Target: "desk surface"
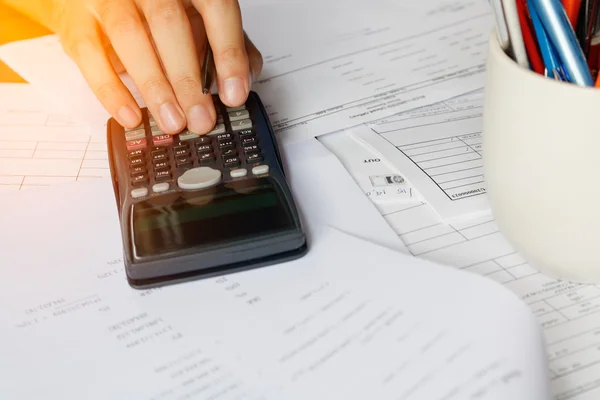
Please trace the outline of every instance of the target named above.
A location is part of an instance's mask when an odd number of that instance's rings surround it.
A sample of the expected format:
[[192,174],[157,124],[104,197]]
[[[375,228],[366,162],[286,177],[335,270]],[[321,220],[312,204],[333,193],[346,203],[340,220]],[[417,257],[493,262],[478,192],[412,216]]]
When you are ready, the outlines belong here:
[[[0,4],[0,45],[13,41],[22,40],[46,35],[50,33],[47,29],[33,22],[19,13],[4,5]],[[0,61],[0,82],[24,82],[24,80],[4,64]]]

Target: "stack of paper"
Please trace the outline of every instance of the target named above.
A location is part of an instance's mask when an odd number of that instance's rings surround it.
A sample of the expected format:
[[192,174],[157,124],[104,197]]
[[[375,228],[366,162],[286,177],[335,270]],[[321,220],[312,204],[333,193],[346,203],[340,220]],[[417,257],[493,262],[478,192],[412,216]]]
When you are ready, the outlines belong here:
[[[0,392],[3,398],[290,399],[321,398],[434,400],[483,399],[548,399],[551,393],[562,399],[586,400],[598,397],[597,356],[592,350],[599,323],[596,288],[564,284],[536,274],[508,245],[490,218],[480,169],[479,115],[484,59],[492,18],[486,2],[468,0],[425,2],[361,2],[248,0],[241,2],[248,31],[265,56],[264,74],[254,86],[266,103],[281,142],[290,182],[309,233],[310,254],[295,262],[216,279],[139,292],[128,287],[123,275],[120,238],[106,161],[105,124],[108,117],[53,36],[0,47],[0,57],[33,84],[21,92],[24,99],[32,96],[31,88],[62,107],[60,112],[39,106],[32,126],[14,122],[15,110],[30,112],[25,101],[0,106],[0,188],[20,189],[49,184],[55,188],[23,192],[1,198],[3,223],[15,227],[1,233],[3,293],[0,354]],[[127,76],[122,77],[143,106],[143,102]],[[469,274],[421,259],[465,269]],[[545,328],[546,349],[538,324]],[[96,177],[93,182],[64,183]],[[516,296],[493,280],[506,283]]]

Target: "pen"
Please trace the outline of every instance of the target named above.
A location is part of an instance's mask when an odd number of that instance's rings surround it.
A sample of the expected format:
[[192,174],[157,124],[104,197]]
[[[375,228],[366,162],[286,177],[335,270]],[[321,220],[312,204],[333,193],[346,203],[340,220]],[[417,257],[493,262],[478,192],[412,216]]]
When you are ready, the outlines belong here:
[[214,60],[212,50],[208,39],[207,37],[205,47],[205,54],[203,62],[203,94],[209,94],[211,90],[213,77],[213,68],[214,70],[213,64]]
[[563,0],[562,2],[565,10],[572,26],[574,30],[577,25],[577,21],[579,16],[579,12],[582,0]]
[[564,68],[564,71],[571,81],[576,84],[582,86],[593,86],[594,84],[583,52],[578,42],[565,11],[559,0],[530,0],[530,13],[534,8],[551,42],[556,50]]
[[529,62],[526,51],[523,35],[521,28],[516,4],[516,0],[503,0],[502,4],[509,35],[511,47],[515,61],[522,67],[529,69]]
[[530,23],[532,23],[527,8],[526,0],[516,0],[518,13],[525,44],[531,67],[536,73],[543,75],[545,69],[536,42],[533,32],[533,28]]
[[496,30],[497,36],[501,46],[505,52],[510,53],[509,56],[513,57],[512,56],[512,51],[510,47],[511,46],[503,8],[500,0],[490,0],[490,4],[493,10],[494,15],[496,20]]
[[[535,33],[538,39],[538,43],[542,57],[543,58],[546,70],[546,75],[551,78],[558,79],[562,78],[557,72],[561,69],[558,57],[547,35],[536,11],[534,7],[530,7],[529,10],[530,15]],[[529,0],[530,4],[533,0]]]

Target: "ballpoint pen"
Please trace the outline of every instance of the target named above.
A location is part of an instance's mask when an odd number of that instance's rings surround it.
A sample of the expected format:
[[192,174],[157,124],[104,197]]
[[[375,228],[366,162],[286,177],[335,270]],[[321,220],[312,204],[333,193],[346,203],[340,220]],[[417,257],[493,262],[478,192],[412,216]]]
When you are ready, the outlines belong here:
[[581,86],[595,86],[587,64],[587,61],[577,39],[564,9],[559,0],[530,0],[530,12],[534,9],[551,43],[557,52],[565,73],[571,82]]
[[212,50],[209,41],[207,37],[205,45],[205,54],[203,62],[203,94],[209,94],[213,83],[213,78],[214,62]]
[[528,0],[516,0],[517,8],[526,50],[532,70],[539,74],[544,75],[545,69],[538,47],[533,30],[532,22],[528,10],[526,2]]
[[578,21],[580,8],[581,6],[582,0],[562,0],[562,3],[572,26],[575,30]]
[[[554,48],[547,35],[534,7],[529,7],[529,12],[537,39],[539,47],[544,63],[546,70],[546,76],[559,80],[562,80],[562,75],[559,71],[561,70],[560,62]],[[529,0],[530,4],[531,0]]]

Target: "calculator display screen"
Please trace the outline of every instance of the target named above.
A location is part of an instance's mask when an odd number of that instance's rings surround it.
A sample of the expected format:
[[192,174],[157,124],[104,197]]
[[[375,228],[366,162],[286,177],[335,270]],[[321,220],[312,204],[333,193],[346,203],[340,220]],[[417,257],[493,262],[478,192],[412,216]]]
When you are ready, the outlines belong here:
[[228,186],[220,185],[215,188],[196,192],[176,193],[170,198],[162,196],[135,204],[133,208],[133,226],[134,244],[137,256],[144,257],[181,250],[190,247],[216,245],[260,235],[270,234],[294,228],[294,220],[278,188],[267,178],[240,181],[235,187],[232,183]]

